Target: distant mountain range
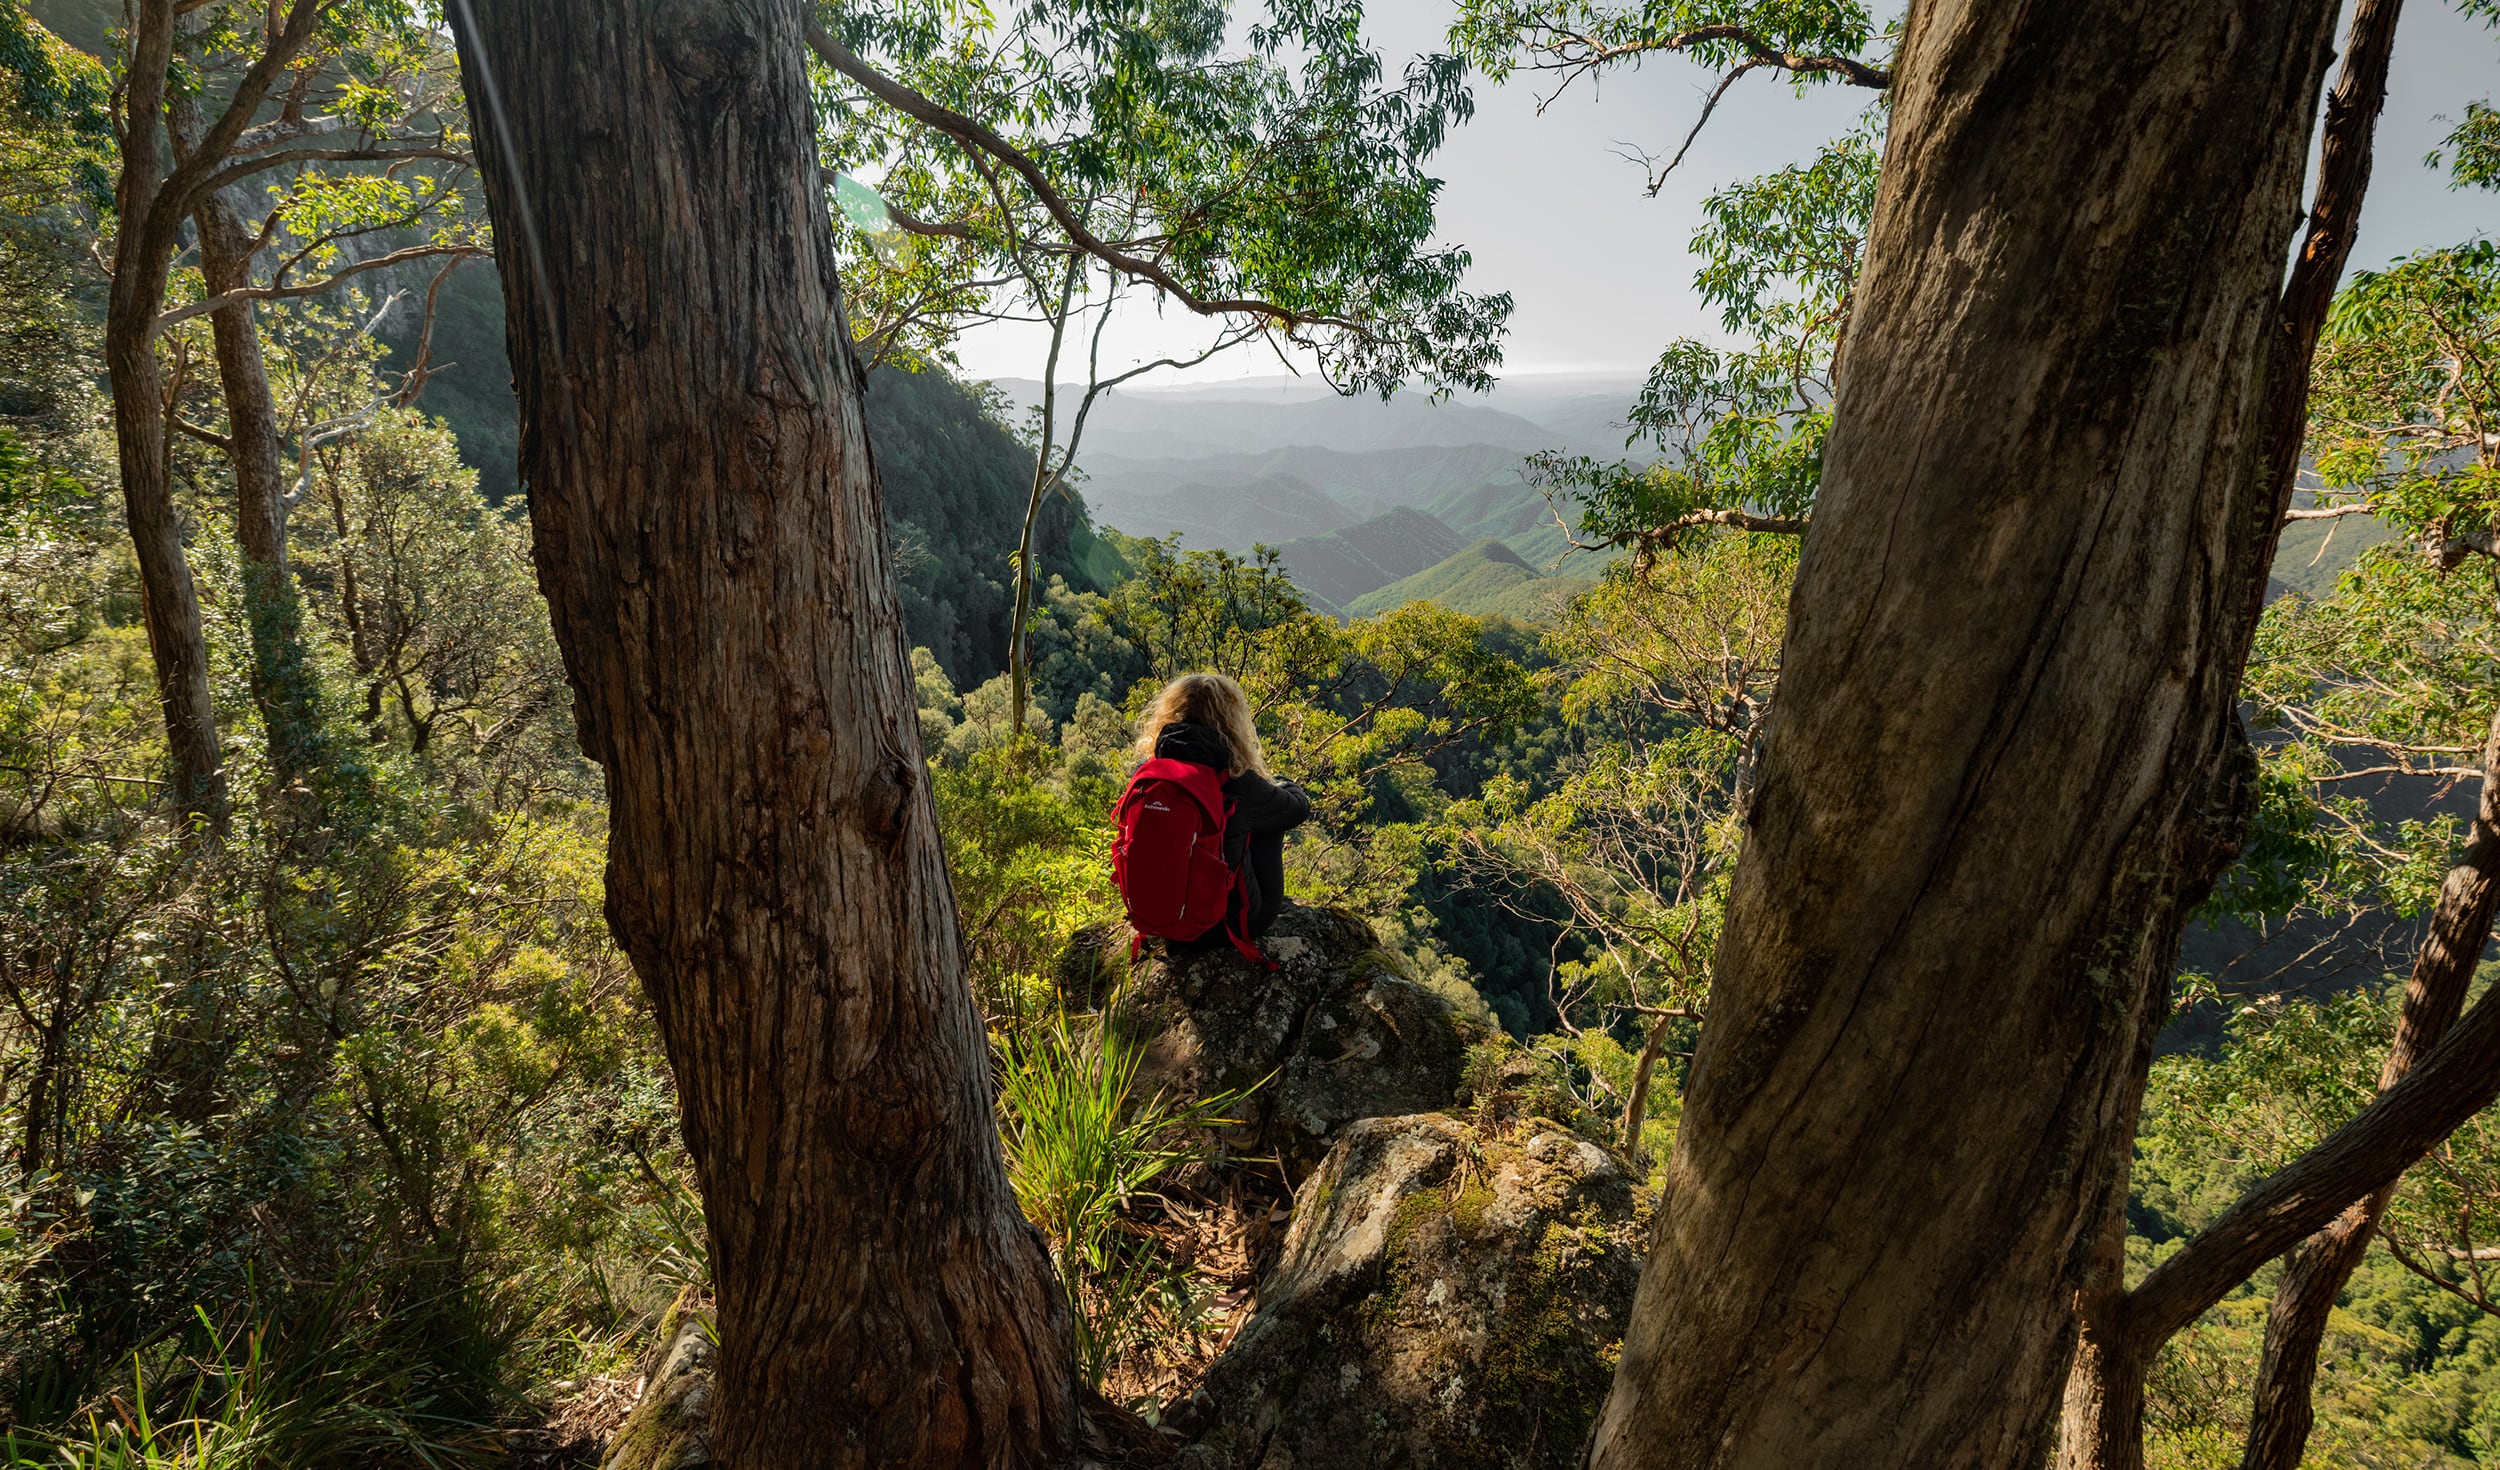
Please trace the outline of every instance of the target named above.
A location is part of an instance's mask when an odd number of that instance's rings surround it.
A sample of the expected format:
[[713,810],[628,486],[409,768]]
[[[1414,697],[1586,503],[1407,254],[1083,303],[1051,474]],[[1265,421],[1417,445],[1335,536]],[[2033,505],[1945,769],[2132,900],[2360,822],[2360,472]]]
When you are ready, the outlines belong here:
[[[1567,389],[1540,392],[1531,377],[1487,395],[1436,400],[1411,391],[1384,401],[1374,396],[1345,397],[1309,380],[1256,379],[1188,387],[1114,390],[1095,403],[1085,431],[1084,451],[1133,459],[1195,459],[1300,446],[1354,452],[1485,445],[1521,454],[1555,448],[1594,453],[1620,452],[1623,436],[1619,424],[1637,392],[1637,379],[1571,379]],[[1020,409],[1039,403],[1040,382],[1032,379],[1000,378],[992,384]],[[1063,387],[1063,402],[1075,394]]]
[[1500,541],[1486,537],[1433,566],[1357,598],[1345,606],[1347,614],[1357,617],[1371,616],[1416,601],[1430,601],[1466,615],[1505,617],[1523,623],[1551,622],[1569,600],[1594,584],[1590,576],[1542,574]]
[[1412,507],[1399,507],[1343,530],[1287,541],[1277,548],[1286,571],[1320,609],[1342,616],[1359,598],[1441,563],[1459,553],[1465,544],[1459,534],[1434,515]]
[[[1348,399],[1301,380],[1272,380],[1111,394],[1096,403],[1079,452],[1083,496],[1097,522],[1140,537],[1178,536],[1184,546],[1247,552],[1259,545],[1276,547],[1288,572],[1316,607],[1340,617],[1382,610],[1415,596],[1518,617],[1546,612],[1588,583],[1600,561],[1572,551],[1558,508],[1524,474],[1527,457],[1540,449],[1608,456],[1623,453],[1621,419],[1638,388],[1632,377],[1576,377],[1545,381],[1530,377],[1508,383],[1488,398],[1433,400],[1421,395]],[[1019,407],[1038,402],[1039,382],[1006,378],[993,384]]]

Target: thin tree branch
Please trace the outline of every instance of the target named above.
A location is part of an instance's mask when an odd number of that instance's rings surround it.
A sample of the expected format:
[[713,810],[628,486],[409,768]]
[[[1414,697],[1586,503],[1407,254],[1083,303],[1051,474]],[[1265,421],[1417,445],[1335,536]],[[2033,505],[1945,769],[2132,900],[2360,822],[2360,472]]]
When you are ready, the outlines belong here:
[[455,257],[444,261],[425,291],[418,339],[414,359],[395,398],[395,405],[402,408],[410,407],[422,393],[431,372],[430,357],[440,291],[466,257]]
[[[218,176],[219,165],[230,158],[237,143],[268,94],[269,88],[310,42],[318,20],[335,0],[293,0],[264,51],[238,80],[225,109],[209,127],[191,156],[167,176],[157,198],[174,220],[189,216],[201,196],[229,182]],[[162,78],[156,79],[161,95]]]
[[2226,1213],[2155,1270],[2127,1297],[2127,1317],[2139,1341],[2158,1343],[2188,1325],[2255,1270],[2328,1223],[2348,1205],[2389,1184],[2500,1093],[2500,991],[2477,1001],[2421,1064],[2381,1092],[2367,1108],[2326,1140],[2243,1195]]
[[157,317],[152,331],[159,333],[172,326],[213,312],[240,301],[306,297],[319,294],[350,277],[420,259],[450,256],[462,259],[490,254],[484,247],[468,245],[429,245],[405,248],[342,268],[317,281],[291,286],[239,288],[164,312]]
[[2444,1278],[2386,1233],[2380,1230],[2378,1237],[2399,1264],[2431,1285],[2464,1301],[2487,1313],[2500,1315],[2500,1309],[2481,1294]]
[[1708,96],[1701,111],[1675,155],[1665,166],[1652,173],[1646,194],[1653,199],[1660,192],[1667,178],[1681,163],[1726,94],[1741,77],[1764,63],[1757,60],[1749,60],[1734,67],[1724,74]]
[[[1581,34],[1555,29],[1560,40],[1536,48],[1558,56],[1555,61],[1533,64],[1532,70],[1590,69],[1625,57],[1653,53],[1682,53],[1710,43],[1731,43],[1747,52],[1752,66],[1771,66],[1797,74],[1831,75],[1856,86],[1877,90],[1889,89],[1893,81],[1893,72],[1841,55],[1791,52],[1775,46],[1757,32],[1740,24],[1711,25],[1667,36],[1606,45]],[[1578,55],[1563,56],[1559,54],[1568,44],[1586,48]]]
[[193,191],[194,197],[210,193],[258,173],[287,164],[312,162],[439,161],[474,167],[474,159],[466,154],[437,147],[376,147],[325,149],[289,149],[251,156],[223,166]]
[[2383,106],[2400,0],[2358,0],[2347,34],[2345,55],[2326,101],[2317,182],[2303,240],[2280,299],[2278,323],[2266,353],[2269,382],[2259,421],[2274,490],[2274,517],[2245,595],[2250,636],[2262,616],[2273,555],[2296,488],[2308,414],[2310,376],[2318,343],[2352,247],[2372,170],[2375,126]]
[[809,23],[807,43],[823,61],[893,109],[990,156],[1020,176],[1075,246],[1121,273],[1148,282],[1200,315],[1255,314],[1290,329],[1328,327],[1368,336],[1365,324],[1342,316],[1300,313],[1258,298],[1201,298],[1158,263],[1122,250],[1096,237],[1032,159],[980,122],[952,111],[880,72],[846,48],[819,24]]
[[231,452],[232,439],[186,420],[177,414],[170,417],[169,422],[181,433],[224,452]]

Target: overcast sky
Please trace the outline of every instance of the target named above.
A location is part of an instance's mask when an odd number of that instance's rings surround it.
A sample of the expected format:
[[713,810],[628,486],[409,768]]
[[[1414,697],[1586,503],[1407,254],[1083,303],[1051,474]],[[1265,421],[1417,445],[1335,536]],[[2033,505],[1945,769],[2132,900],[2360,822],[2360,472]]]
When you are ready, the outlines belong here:
[[[1808,157],[1822,140],[1848,127],[1867,99],[1857,88],[1820,87],[1801,99],[1769,76],[1749,77],[1730,93],[1684,163],[1656,198],[1645,197],[1642,169],[1618,155],[1627,147],[1668,154],[1696,114],[1709,75],[1687,62],[1667,57],[1574,88],[1539,115],[1536,98],[1551,90],[1551,78],[1521,77],[1498,89],[1478,84],[1476,118],[1453,135],[1431,166],[1446,182],[1439,213],[1442,238],[1473,250],[1472,290],[1513,292],[1516,302],[1505,354],[1509,373],[1642,370],[1674,336],[1717,336],[1715,320],[1694,299],[1687,246],[1704,196],[1728,183]],[[2407,6],[2399,31],[2388,109],[2379,129],[2376,166],[2353,263],[2370,267],[2416,249],[2500,232],[2500,194],[2453,191],[2421,162],[2466,103],[2500,90],[2500,35],[2435,0]],[[1208,334],[1204,323],[1177,309],[1160,318],[1142,300],[1115,322],[1105,348],[1106,367],[1190,350]],[[1403,56],[1439,47],[1451,0],[1372,0],[1368,29],[1395,69]],[[1046,341],[1037,328],[991,327],[965,337],[962,364],[973,377],[1039,377]],[[1192,372],[1189,382],[1282,372],[1274,354],[1244,349]]]

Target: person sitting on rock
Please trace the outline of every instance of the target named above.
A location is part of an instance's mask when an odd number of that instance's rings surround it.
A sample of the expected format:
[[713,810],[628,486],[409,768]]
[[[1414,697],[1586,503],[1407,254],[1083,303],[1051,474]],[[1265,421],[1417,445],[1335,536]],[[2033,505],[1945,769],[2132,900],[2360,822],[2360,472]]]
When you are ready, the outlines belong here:
[[[1307,820],[1311,801],[1302,788],[1291,780],[1276,778],[1267,770],[1248,699],[1236,681],[1218,674],[1190,674],[1172,680],[1156,695],[1141,721],[1135,749],[1138,760],[1173,759],[1207,767],[1226,776],[1222,789],[1231,809],[1224,825],[1224,859],[1238,876],[1234,891],[1246,936],[1254,941],[1273,925],[1284,900],[1283,834]],[[1198,943],[1218,946],[1226,941],[1219,929]]]

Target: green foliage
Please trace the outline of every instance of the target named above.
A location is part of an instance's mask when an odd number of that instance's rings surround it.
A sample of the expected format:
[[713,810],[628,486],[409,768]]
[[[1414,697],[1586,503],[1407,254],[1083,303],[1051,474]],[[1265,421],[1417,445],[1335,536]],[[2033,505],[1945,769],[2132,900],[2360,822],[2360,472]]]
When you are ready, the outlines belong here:
[[[439,251],[446,261],[490,246],[482,210],[472,216],[467,204],[466,115],[455,58],[431,6],[400,0],[345,0],[322,7],[307,43],[272,80],[288,119],[317,116],[336,121],[319,147],[237,146],[235,157],[260,156],[260,166],[241,172],[227,198],[243,212],[245,228],[275,243],[267,284],[284,288],[319,284],[323,274],[374,254],[374,243]],[[214,0],[187,10],[175,31],[169,119],[177,131],[206,129],[241,80],[268,60],[275,31],[264,6]]]
[[2500,363],[2500,279],[2491,245],[2426,252],[2379,272],[2357,272],[2335,304],[2313,368],[2308,447],[2320,495],[2345,509],[2363,509],[2401,538],[2370,546],[2322,597],[2281,596],[2262,618],[2242,688],[2258,738],[2257,798],[2248,849],[2206,902],[2205,912],[2260,924],[2427,913],[2462,834],[2456,819],[2405,806],[2406,778],[2474,779],[2494,706],[2496,658],[2488,548],[2495,498],[2489,434],[2500,416],[2491,373]]
[[2320,480],[2329,495],[2355,495],[2417,537],[2435,541],[2492,528],[2494,503],[2500,503],[2500,474],[2489,446],[2500,429],[2500,245],[2480,240],[2449,249],[2426,251],[2379,271],[2357,272],[2336,301],[2313,371],[2309,448]]
[[1724,912],[1726,887],[1741,836],[1739,818],[1774,684],[1796,549],[1788,538],[1736,535],[1705,539],[1678,557],[1619,563],[1545,635],[1545,688],[1577,742],[1541,773],[1494,775],[1475,798],[1449,808],[1436,832],[1449,861],[1504,904],[1527,914],[1566,913],[1580,954],[1549,959],[1555,1002],[1563,1024],[1640,1036],[1636,1007],[1698,1008]]
[[[2500,188],[2500,116],[2487,99],[2467,103],[2463,120],[2424,161],[2432,168],[2449,167],[2454,187]],[[2490,0],[2451,0],[2462,14],[2483,19],[2488,24],[2500,28],[2500,8]]]
[[2494,700],[2495,632],[2487,573],[2446,572],[2399,542],[2371,549],[2322,601],[2280,598],[2262,620],[2244,684],[2253,726],[2268,734],[2259,748],[2258,800],[2248,848],[2208,901],[2207,911],[2272,922],[2298,914],[2340,916],[2380,907],[2408,917],[2428,912],[2461,835],[2456,819],[2383,812],[2355,791],[2353,782],[2405,771],[2475,776],[2470,756],[2481,749]]
[[[1108,776],[1087,771],[1043,772],[1035,764],[1045,746],[1030,741],[994,743],[933,766],[933,788],[946,841],[968,961],[991,1015],[1003,1020],[1047,1014],[1053,1004],[1054,965],[1078,930],[1119,918],[1118,898],[1108,883],[1115,788]],[[979,731],[978,721],[958,728]]]
[[272,1464],[401,1463],[436,1465],[477,1461],[487,1446],[472,1426],[402,1406],[422,1401],[414,1385],[376,1373],[393,1355],[373,1338],[377,1324],[339,1314],[335,1298],[326,1305],[326,1336],[309,1350],[273,1356],[271,1327],[263,1321],[223,1327],[202,1309],[172,1349],[133,1361],[128,1393],[55,1435],[13,1430],[0,1443],[8,1470],[256,1470]]
[[1800,519],[1811,510],[1832,418],[1835,360],[1873,204],[1883,113],[1879,108],[1809,161],[1711,194],[1691,248],[1703,261],[1695,286],[1741,345],[1726,349],[1688,338],[1670,344],[1654,367],[1628,419],[1635,438],[1652,441],[1665,456],[1645,465],[1546,454],[1534,466],[1542,483],[1582,495],[1582,536],[1617,545],[1666,546],[1713,513],[1736,511],[1777,518]]
[[1246,1095],[1229,1092],[1184,1105],[1135,1093],[1141,1052],[1136,1042],[1094,1021],[1075,1026],[1063,1015],[1022,1029],[1001,1043],[998,1065],[1000,1119],[1010,1179],[1025,1214],[1047,1238],[1076,1317],[1078,1371],[1098,1390],[1110,1366],[1154,1330],[1187,1332],[1197,1316],[1186,1275],[1158,1261],[1131,1213],[1155,1199],[1154,1186],[1178,1166],[1209,1154],[1209,1129],[1225,1124]]
[[[1450,33],[1451,44],[1492,79],[1505,79],[1516,68],[1575,72],[1660,51],[1677,51],[1716,71],[1750,60],[1751,53],[1730,37],[1708,33],[1723,27],[1743,27],[1780,52],[1799,54],[1863,54],[1879,39],[1870,9],[1856,0],[1665,0],[1626,6],[1591,0],[1462,0]],[[1795,77],[1801,88],[1819,78],[1810,73]],[[1680,40],[1694,32],[1705,33],[1690,41]]]
[[2463,119],[2444,141],[2442,149],[2433,151],[2426,160],[2435,168],[2446,162],[2457,185],[2500,190],[2500,112],[2484,101],[2468,102]]
[[[2487,1244],[2496,1138],[2479,1118],[2407,1176],[2375,1245],[2330,1320],[2315,1398],[2319,1421],[2304,1465],[2357,1468],[2387,1464],[2467,1467],[2500,1459],[2500,1320],[2483,1299],[2476,1263],[2449,1260],[2444,1252]],[[2133,1280],[2218,1216],[2257,1178],[2297,1156],[2368,1103],[2401,1005],[2401,983],[2321,1001],[2284,1001],[2251,1006],[2234,1017],[2229,1044],[2213,1057],[2176,1055],[2156,1061],[2137,1147],[2127,1252]],[[2175,1467],[2227,1467],[2238,1462],[2272,1277],[2267,1272],[2165,1348],[2149,1383],[2147,1464]]]
[[[1238,31],[1225,0],[1182,0],[1154,5],[1051,0],[996,8],[925,2],[899,6],[829,5],[828,28],[910,87],[991,127],[1046,174],[1090,230],[1134,258],[1148,259],[1206,302],[1264,301],[1290,320],[1238,306],[1227,312],[1245,332],[1276,331],[1316,348],[1325,375],[1344,390],[1387,393],[1410,376],[1453,388],[1487,385],[1510,298],[1462,292],[1467,252],[1431,244],[1439,182],[1422,171],[1450,127],[1472,111],[1454,58],[1420,57],[1395,82],[1363,39],[1356,0],[1279,0]],[[940,350],[958,322],[992,309],[985,280],[1007,277],[1039,313],[1052,316],[1063,266],[1042,256],[1067,238],[1063,228],[1019,183],[1004,187],[949,139],[856,99],[845,80],[828,72],[822,83],[828,167],[878,174],[881,193],[907,215],[948,231],[859,237],[848,266],[864,338],[918,355]]]
[[[40,192],[44,182],[69,182],[73,195],[91,209],[111,208],[111,163],[115,153],[109,104],[110,84],[103,65],[62,42],[27,12],[21,0],[7,0],[0,4],[0,89],[5,89],[8,124],[0,129],[0,155],[17,186],[8,190],[10,204],[38,207],[59,202]],[[39,139],[45,144],[39,150],[23,146]]]
[[[658,1219],[675,1201],[674,1104],[646,1012],[601,916],[601,828],[518,525],[481,504],[440,427],[383,405],[369,344],[343,312],[271,312],[265,349],[284,404],[335,428],[298,459],[307,498],[295,521],[319,759],[292,782],[279,781],[246,686],[247,604],[223,518],[223,459],[177,441],[236,812],[223,842],[198,841],[156,803],[162,735],[109,465],[93,453],[75,394],[10,398],[41,410],[0,431],[0,1014],[0,1414],[20,1429],[19,1452],[51,1463],[139,1463],[249,1452],[257,1463],[366,1463],[470,1452],[530,1391],[667,1300]],[[26,381],[0,359],[0,398]]]

